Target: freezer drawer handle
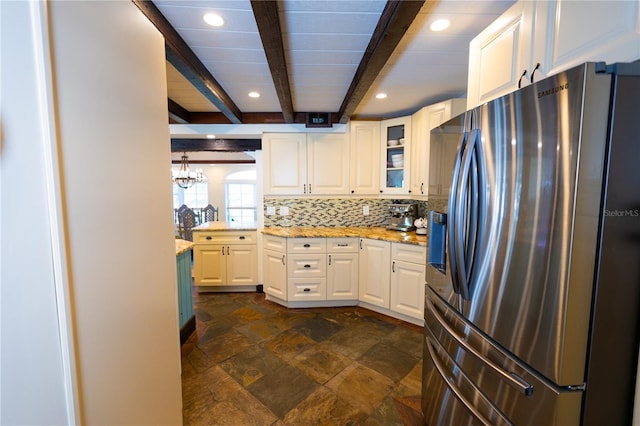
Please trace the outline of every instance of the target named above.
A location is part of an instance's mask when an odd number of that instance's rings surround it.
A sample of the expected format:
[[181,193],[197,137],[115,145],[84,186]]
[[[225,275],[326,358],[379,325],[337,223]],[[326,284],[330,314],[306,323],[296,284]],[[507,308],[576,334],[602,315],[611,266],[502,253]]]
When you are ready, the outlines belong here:
[[[444,382],[449,388],[460,402],[470,411],[473,416],[483,424],[487,426],[491,426],[496,424],[495,420],[491,421],[485,418],[478,410],[474,404],[467,400],[460,389],[455,384],[452,380],[448,380],[445,370],[438,355],[439,349],[435,346],[438,344],[428,337],[426,340],[428,352],[433,363]],[[477,398],[473,398],[480,400],[486,405],[491,408],[499,419],[505,424],[514,426],[512,422],[488,399],[477,389],[477,387],[454,361],[450,358],[450,362],[454,364],[459,373],[476,392]]]
[[517,375],[511,372],[508,372],[487,358],[466,342],[447,322],[437,308],[431,296],[427,296],[427,300],[426,307],[439,323],[453,339],[455,339],[458,344],[488,366],[497,374],[503,378],[506,382],[526,396],[531,396],[533,393],[533,386]]

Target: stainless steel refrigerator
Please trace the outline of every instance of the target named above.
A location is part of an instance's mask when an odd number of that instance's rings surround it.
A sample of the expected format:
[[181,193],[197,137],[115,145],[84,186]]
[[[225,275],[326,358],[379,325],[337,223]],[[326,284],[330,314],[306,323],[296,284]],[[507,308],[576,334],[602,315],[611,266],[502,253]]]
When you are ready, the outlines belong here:
[[513,424],[518,425],[622,425],[631,423],[639,345],[640,258],[640,63],[626,64],[588,63],[545,79],[476,108],[431,131],[431,174],[444,176],[442,185],[430,184],[429,205],[431,211],[426,293],[422,407],[427,425]]

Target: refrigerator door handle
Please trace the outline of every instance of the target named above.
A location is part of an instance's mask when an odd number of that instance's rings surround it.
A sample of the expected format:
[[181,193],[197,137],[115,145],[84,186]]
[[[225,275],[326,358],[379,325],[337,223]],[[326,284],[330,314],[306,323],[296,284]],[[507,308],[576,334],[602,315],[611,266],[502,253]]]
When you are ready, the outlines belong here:
[[464,132],[460,143],[460,147],[455,161],[451,187],[451,194],[449,198],[448,209],[448,217],[451,219],[447,225],[447,231],[449,251],[449,258],[451,274],[451,279],[454,292],[460,293],[460,273],[457,254],[458,250],[457,243],[458,242],[455,228],[456,218],[457,210],[455,194],[460,190],[458,188],[461,169],[461,165],[467,142],[469,136],[468,132]]
[[460,169],[460,173],[455,195],[450,198],[454,198],[455,210],[453,228],[453,235],[456,247],[452,257],[455,256],[458,270],[459,285],[459,289],[458,293],[466,300],[470,300],[469,281],[471,274],[471,262],[474,255],[475,243],[475,225],[470,225],[476,220],[472,216],[477,209],[477,205],[474,201],[477,194],[473,193],[473,187],[472,183],[476,177],[471,177],[472,173],[473,160],[475,156],[477,142],[479,135],[479,129],[474,129],[469,133],[468,140],[461,160]]
[[508,372],[496,364],[478,351],[472,346],[451,327],[436,306],[437,302],[433,300],[431,296],[427,295],[425,307],[438,322],[443,329],[462,347],[486,365],[498,375],[502,378],[511,386],[526,396],[531,396],[533,393],[533,386],[525,381],[524,379],[512,372]]
[[[498,424],[514,425],[488,398],[487,399],[473,382],[463,371],[453,359],[447,354],[445,350],[440,348],[438,343],[428,336],[426,339],[426,345],[431,359],[442,379],[458,400],[466,407],[473,416],[484,425],[489,426],[493,426]],[[449,362],[455,366],[459,376],[467,382],[468,387],[472,388],[475,392],[474,398],[475,404],[469,401],[463,394],[461,390],[453,381],[448,379],[439,354],[446,356]],[[497,418],[490,420],[485,417],[477,408],[478,402],[480,402],[494,413]],[[501,419],[501,423],[496,422]]]
[[461,284],[460,294],[468,300],[471,296],[471,283],[475,282],[474,275],[477,275],[477,264],[487,256],[483,251],[483,243],[486,230],[487,203],[486,200],[486,169],[480,128],[472,131],[470,138],[470,150],[473,149],[471,156],[469,174],[469,187],[470,193],[466,194],[465,200],[467,200],[469,207],[466,229],[467,233],[465,239],[467,245],[465,262],[466,268],[465,280]]

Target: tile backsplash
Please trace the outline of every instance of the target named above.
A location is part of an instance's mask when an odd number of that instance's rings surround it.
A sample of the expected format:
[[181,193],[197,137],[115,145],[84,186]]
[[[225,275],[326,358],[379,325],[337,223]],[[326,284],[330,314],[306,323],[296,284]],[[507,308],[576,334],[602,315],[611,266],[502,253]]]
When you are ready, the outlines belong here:
[[[357,198],[274,198],[264,197],[264,227],[283,226],[302,226],[306,227],[323,226],[384,226],[389,223],[390,215],[388,211],[388,205],[392,203],[393,199]],[[405,202],[411,201],[418,204],[418,209],[420,217],[427,217],[427,202],[422,200],[401,200]],[[289,209],[288,215],[280,215],[280,207],[285,207]],[[267,215],[267,210],[270,206],[275,208],[276,215]],[[369,215],[363,215],[363,209],[367,205],[369,210]]]

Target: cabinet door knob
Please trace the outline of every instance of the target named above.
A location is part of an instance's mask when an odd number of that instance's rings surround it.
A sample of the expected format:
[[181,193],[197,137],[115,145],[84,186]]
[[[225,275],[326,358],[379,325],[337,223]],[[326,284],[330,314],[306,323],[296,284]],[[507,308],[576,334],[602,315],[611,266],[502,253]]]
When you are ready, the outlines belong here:
[[282,258],[282,264],[285,265],[285,255],[283,255]]
[[424,186],[424,183],[421,183],[420,188],[421,194],[424,195],[424,188],[423,190]]
[[227,246],[227,255],[230,255],[230,248],[231,247]]
[[329,255],[328,258],[328,264],[331,265],[331,255]]
[[309,292],[312,290],[309,288],[304,288],[303,291],[305,292]]
[[392,264],[392,272],[396,273],[395,272],[395,261],[393,261]]

